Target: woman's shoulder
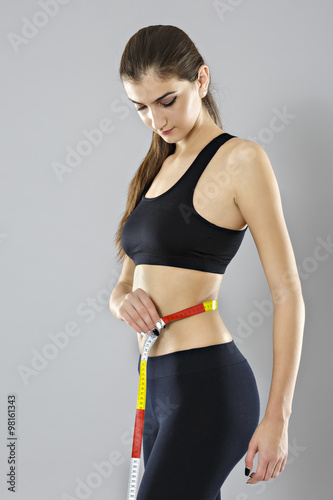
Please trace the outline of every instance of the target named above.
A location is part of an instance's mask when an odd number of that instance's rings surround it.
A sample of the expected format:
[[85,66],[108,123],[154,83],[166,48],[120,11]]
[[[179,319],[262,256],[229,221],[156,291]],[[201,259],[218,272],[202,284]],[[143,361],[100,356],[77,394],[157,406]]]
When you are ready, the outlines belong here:
[[242,174],[241,177],[254,176],[256,175],[261,176],[268,170],[272,171],[272,166],[264,148],[257,143],[251,140],[234,136],[230,142],[230,146],[228,150],[227,167],[234,173]]
[[230,153],[237,155],[239,155],[240,159],[247,160],[251,160],[258,154],[266,154],[264,148],[257,143],[251,140],[236,136],[232,136],[232,140],[230,140]]

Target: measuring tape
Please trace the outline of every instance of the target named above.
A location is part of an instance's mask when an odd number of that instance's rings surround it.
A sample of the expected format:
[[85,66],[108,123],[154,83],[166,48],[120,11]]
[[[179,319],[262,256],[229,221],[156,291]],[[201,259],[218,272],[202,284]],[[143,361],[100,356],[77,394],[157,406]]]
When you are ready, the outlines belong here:
[[136,496],[138,481],[140,466],[141,449],[143,433],[146,398],[146,388],[147,362],[150,350],[157,339],[161,330],[165,328],[166,324],[172,321],[195,315],[200,313],[217,309],[218,305],[218,300],[204,302],[199,304],[169,315],[163,317],[156,323],[156,327],[151,335],[146,338],[143,348],[140,364],[140,369],[138,393],[136,411],[131,458],[127,500],[135,500]]

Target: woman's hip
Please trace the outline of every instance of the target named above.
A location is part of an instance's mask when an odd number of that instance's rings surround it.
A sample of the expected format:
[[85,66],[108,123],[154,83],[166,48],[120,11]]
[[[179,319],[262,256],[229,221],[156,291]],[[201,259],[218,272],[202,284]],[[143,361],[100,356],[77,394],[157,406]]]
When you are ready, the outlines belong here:
[[[257,385],[253,371],[247,360],[232,340],[230,342],[196,348],[187,349],[148,358],[147,367],[147,397],[156,398],[163,395],[177,397],[183,404],[184,400],[188,405],[206,403],[213,406],[226,405],[230,408],[241,408],[245,411],[246,406],[253,413],[258,413],[259,399]],[[138,366],[138,373],[140,369],[141,355],[139,355]]]
[[242,443],[241,452],[246,446],[255,428],[258,424],[260,409],[259,395],[254,374],[247,360],[232,340],[231,342],[185,350],[148,358],[147,367],[147,396],[146,415],[147,419],[146,432],[165,431],[166,436],[170,435],[169,430],[180,433],[179,438],[182,433],[192,435],[197,432],[205,434],[205,439],[211,439],[212,447],[216,440],[222,447],[226,439]]

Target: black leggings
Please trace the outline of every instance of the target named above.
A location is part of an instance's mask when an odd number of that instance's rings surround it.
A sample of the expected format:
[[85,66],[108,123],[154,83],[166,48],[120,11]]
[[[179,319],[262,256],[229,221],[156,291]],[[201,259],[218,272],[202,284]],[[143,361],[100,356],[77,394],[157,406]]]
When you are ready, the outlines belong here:
[[[144,471],[136,500],[221,500],[220,488],[231,471],[247,451],[248,444],[259,421],[260,402],[255,377],[246,359],[232,340],[227,343],[185,350],[148,358],[147,367],[147,395],[143,437]],[[138,372],[140,365],[141,355],[139,355]],[[241,476],[240,481],[247,478]]]

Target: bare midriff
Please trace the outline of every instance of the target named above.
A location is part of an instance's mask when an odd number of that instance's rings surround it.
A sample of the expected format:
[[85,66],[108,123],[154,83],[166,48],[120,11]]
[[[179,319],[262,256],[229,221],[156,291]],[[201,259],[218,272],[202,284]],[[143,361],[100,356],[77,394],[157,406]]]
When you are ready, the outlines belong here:
[[[169,266],[151,265],[137,265],[134,272],[133,290],[141,288],[147,293],[154,303],[160,317],[179,311],[206,301],[218,299],[218,295],[223,275],[219,274],[189,269],[178,268]],[[171,322],[161,332],[157,340],[150,350],[149,356],[156,356],[178,351],[230,342],[233,338],[225,325],[217,309]],[[142,355],[143,346],[146,338],[138,334],[139,351]]]

